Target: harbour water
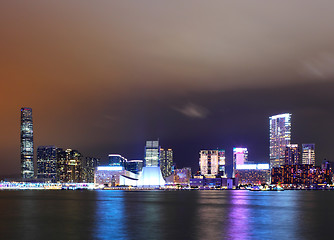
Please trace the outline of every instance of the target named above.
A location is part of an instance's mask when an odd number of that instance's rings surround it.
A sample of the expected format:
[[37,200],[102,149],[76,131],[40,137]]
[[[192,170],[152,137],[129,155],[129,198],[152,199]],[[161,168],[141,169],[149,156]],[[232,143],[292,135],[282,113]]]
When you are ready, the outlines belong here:
[[167,239],[176,240],[201,239],[334,239],[334,230],[331,226],[334,218],[334,191],[313,191],[253,192],[245,190],[201,191],[125,191],[111,190],[87,191],[33,190],[15,190],[11,191],[0,191],[0,239],[32,239],[36,240],[65,239]]

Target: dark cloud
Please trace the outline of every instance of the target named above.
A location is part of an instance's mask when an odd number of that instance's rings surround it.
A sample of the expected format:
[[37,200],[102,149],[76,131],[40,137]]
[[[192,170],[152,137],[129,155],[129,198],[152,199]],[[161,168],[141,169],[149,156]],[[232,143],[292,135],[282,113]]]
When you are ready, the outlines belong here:
[[95,155],[105,158],[109,152],[119,152],[130,158],[142,158],[145,139],[160,139],[162,143],[175,149],[177,164],[197,166],[199,149],[220,147],[230,149],[234,145],[248,145],[251,158],[267,161],[268,135],[268,115],[289,111],[293,113],[295,141],[317,142],[318,162],[324,157],[334,158],[331,154],[329,134],[334,117],[332,112],[333,100],[332,95],[334,70],[334,32],[332,27],[334,2],[330,1],[301,1],[291,1],[287,4],[266,1],[252,2],[193,1],[189,3],[178,1],[161,2],[146,0],[138,2],[113,2],[109,1],[89,2],[76,1],[48,2],[43,1],[25,2],[4,1],[0,3],[0,73],[1,85],[0,89],[2,116],[0,123],[2,134],[1,143],[0,174],[19,172],[19,109],[23,106],[33,107],[35,134],[35,146],[53,144],[62,147],[76,148],[88,155]]

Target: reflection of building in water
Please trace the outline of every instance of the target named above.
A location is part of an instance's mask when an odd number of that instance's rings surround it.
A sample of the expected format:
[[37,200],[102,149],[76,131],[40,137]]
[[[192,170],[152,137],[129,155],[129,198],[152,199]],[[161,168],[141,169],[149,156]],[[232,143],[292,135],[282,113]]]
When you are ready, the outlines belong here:
[[236,165],[235,176],[238,180],[239,185],[240,184],[250,184],[254,185],[269,184],[270,182],[270,171],[269,164],[243,164],[241,165]]

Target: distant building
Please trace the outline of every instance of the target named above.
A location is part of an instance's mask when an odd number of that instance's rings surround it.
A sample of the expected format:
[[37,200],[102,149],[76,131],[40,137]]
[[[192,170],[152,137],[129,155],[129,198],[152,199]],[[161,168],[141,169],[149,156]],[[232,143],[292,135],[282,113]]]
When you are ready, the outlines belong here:
[[209,175],[214,176],[218,176],[218,175],[226,177],[225,164],[225,150],[201,150],[200,153],[199,163],[201,176],[202,175],[207,176]]
[[[115,187],[119,186],[132,185],[137,185],[138,177],[138,175],[126,170],[121,166],[98,166],[95,172],[94,178],[94,182],[95,186]],[[128,179],[132,184],[125,183]]]
[[270,155],[269,154],[270,160],[270,167],[278,167],[285,164],[285,152],[286,146],[290,144],[291,138],[291,114],[289,113],[284,113],[286,114],[281,114],[272,116],[269,118],[270,134],[270,145],[269,149]]
[[174,183],[179,184],[188,185],[191,177],[191,168],[187,167],[189,168],[175,169],[174,172]]
[[143,166],[143,160],[129,160],[131,161],[127,161],[126,170],[127,170],[134,173],[139,174],[140,171],[141,173]]
[[25,179],[33,178],[34,176],[34,162],[33,157],[34,159],[33,126],[32,110],[33,109],[24,107],[25,108],[21,108],[21,124],[20,128],[21,150],[20,148],[21,156],[21,177]]
[[120,166],[124,168],[125,169],[127,161],[128,160],[119,154],[109,154],[108,156],[109,162],[109,166]]
[[302,159],[301,163],[304,164],[310,164],[315,165],[315,144],[302,144]]
[[159,141],[146,141],[145,151],[145,155],[144,166],[147,167],[160,166],[159,162],[160,154],[160,150]]
[[57,170],[57,148],[54,146],[39,146],[37,149],[37,178],[44,179],[51,179],[56,180]]
[[327,169],[321,169],[321,167],[317,167],[312,165],[306,164],[301,164],[297,165],[283,165],[279,167],[271,169],[271,181],[274,185],[279,183],[283,184],[302,185],[307,186],[319,184],[331,184],[332,174],[331,170]]
[[235,178],[237,178],[239,184],[249,184],[254,185],[269,184],[270,182],[270,169],[269,164],[243,164],[241,165],[237,165],[237,167],[235,171]]
[[285,164],[291,165],[295,165],[300,164],[300,151],[298,145],[299,144],[289,144],[286,146],[285,155]]
[[82,180],[82,157],[81,153],[76,150],[68,149],[64,150],[60,148],[58,149],[57,150],[57,180],[61,182],[81,182]]
[[163,148],[160,148],[160,167],[163,177],[165,178],[171,175],[172,174],[173,158],[173,150],[171,149],[164,150]]
[[238,165],[242,165],[248,163],[248,150],[247,148],[235,147],[237,148],[233,148],[233,172],[232,176],[234,177],[235,175],[236,166]]
[[191,178],[189,182],[190,187],[193,188],[205,189],[220,188],[231,189],[236,188],[236,187],[238,184],[237,179],[235,178],[215,177],[211,176],[206,177],[202,175],[203,176],[194,176],[194,178]]
[[82,170],[82,174],[81,178],[82,182],[91,183],[95,182],[94,181],[94,175],[95,171],[99,165],[100,161],[100,159],[92,157],[86,157],[82,159],[82,165],[81,163]]

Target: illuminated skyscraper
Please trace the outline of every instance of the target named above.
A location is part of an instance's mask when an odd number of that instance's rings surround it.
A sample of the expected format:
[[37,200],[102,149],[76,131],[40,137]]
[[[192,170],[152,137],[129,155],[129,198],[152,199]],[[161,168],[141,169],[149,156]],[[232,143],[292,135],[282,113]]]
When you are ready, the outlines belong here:
[[160,166],[163,177],[167,177],[171,175],[172,174],[173,158],[173,151],[174,150],[170,149],[165,150],[161,148],[160,151]]
[[291,165],[295,165],[300,164],[300,151],[298,145],[299,144],[289,144],[286,146],[285,155],[285,164]]
[[315,165],[315,144],[302,144],[302,164],[310,164]]
[[200,157],[199,161],[200,171],[201,175],[208,175],[215,176],[220,175],[224,177],[226,177],[225,164],[225,150],[201,150],[200,153]]
[[57,172],[56,173],[57,157],[57,148],[54,146],[39,146],[37,149],[37,178],[43,178],[52,179],[56,180],[56,176]]
[[160,166],[159,160],[160,154],[160,150],[159,141],[146,141],[145,153],[145,157],[144,166],[147,167],[153,167]]
[[233,148],[233,172],[232,176],[235,177],[235,172],[237,164],[238,165],[243,165],[248,162],[248,150],[247,148],[243,148],[237,147],[238,148]]
[[281,114],[269,117],[270,133],[270,150],[269,148],[270,154],[270,167],[278,167],[285,164],[285,150],[287,145],[290,144],[291,138],[291,114],[287,113],[283,114]]
[[25,108],[21,108],[21,126],[20,130],[21,146],[21,177],[24,178],[33,178],[34,176],[34,164],[33,157],[34,153],[33,142],[33,125],[32,110],[33,109],[24,107]]

